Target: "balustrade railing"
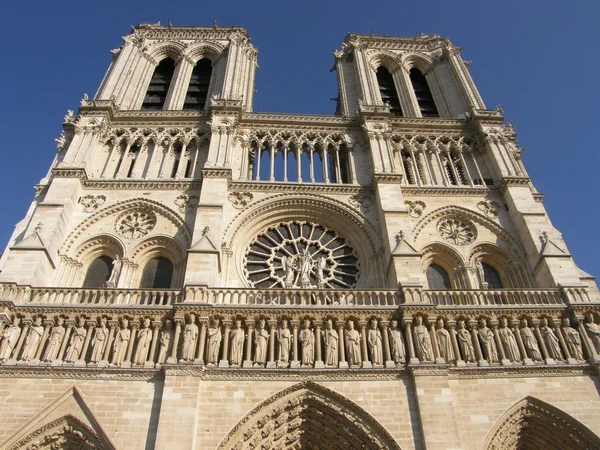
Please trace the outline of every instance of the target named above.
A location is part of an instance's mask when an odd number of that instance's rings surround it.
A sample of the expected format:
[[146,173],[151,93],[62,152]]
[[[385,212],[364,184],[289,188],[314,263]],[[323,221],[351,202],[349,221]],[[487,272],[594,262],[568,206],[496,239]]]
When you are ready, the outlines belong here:
[[558,289],[504,289],[496,290],[492,289],[484,290],[422,290],[419,297],[413,288],[407,295],[414,302],[420,302],[438,305],[459,306],[510,306],[515,305],[519,306],[538,305],[565,305]]
[[188,286],[186,290],[185,301],[212,304],[273,306],[370,306],[398,306],[401,302],[400,292],[393,290],[341,290],[319,289],[275,289],[271,290],[259,289],[224,289]]

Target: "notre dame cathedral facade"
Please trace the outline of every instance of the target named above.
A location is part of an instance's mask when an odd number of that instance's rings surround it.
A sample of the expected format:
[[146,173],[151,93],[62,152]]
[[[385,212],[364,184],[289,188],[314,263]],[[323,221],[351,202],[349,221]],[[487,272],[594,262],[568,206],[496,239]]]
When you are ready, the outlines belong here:
[[26,217],[17,224],[0,262],[0,448],[5,449],[466,449],[600,449],[600,295],[592,277],[577,267],[522,164],[514,126],[505,123],[501,108],[486,108],[455,45],[437,35],[419,35],[411,38],[349,34],[333,57],[339,90],[335,116],[259,113],[252,110],[257,52],[244,28],[181,27],[140,24],[124,37],[94,98],[83,97],[78,112],[65,115],[54,164],[38,185]]

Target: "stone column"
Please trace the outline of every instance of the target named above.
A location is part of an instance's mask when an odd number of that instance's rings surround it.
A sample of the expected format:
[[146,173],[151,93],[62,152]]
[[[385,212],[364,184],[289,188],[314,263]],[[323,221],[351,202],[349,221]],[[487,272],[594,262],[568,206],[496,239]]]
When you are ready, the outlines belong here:
[[98,363],[98,367],[104,367],[108,366],[108,362],[115,334],[119,329],[119,325],[117,320],[112,320],[108,322],[109,328],[109,333],[105,348],[104,347],[104,352],[102,360]]
[[420,360],[416,356],[412,336],[413,336],[412,327],[412,318],[404,318],[405,331],[405,335],[409,353],[409,364],[420,364]]
[[229,367],[229,358],[228,360],[229,352],[229,336],[231,325],[232,324],[231,320],[223,320],[224,329],[222,345],[222,358],[219,363],[219,367]]
[[389,342],[389,337],[388,333],[389,325],[389,321],[380,321],[382,336],[383,353],[384,359],[384,368],[395,368],[395,364],[391,356],[391,352]]
[[292,354],[292,359],[291,363],[290,368],[300,368],[298,341],[298,334],[299,324],[300,324],[298,320],[292,320],[291,323],[293,330]]
[[511,365],[511,362],[506,358],[504,348],[499,336],[497,326],[497,320],[493,320],[491,324],[494,337],[494,341],[496,342],[496,346],[498,351],[498,355],[500,360],[500,365]]
[[242,367],[245,368],[251,368],[253,364],[252,357],[252,345],[253,331],[255,324],[255,320],[245,320],[245,324],[248,330],[246,337],[246,349],[245,356]]
[[435,329],[436,319],[435,318],[431,319],[428,319],[429,330],[432,343],[433,350],[435,359],[435,363],[442,364],[446,363],[445,359],[440,356],[438,343]]
[[64,354],[72,332],[75,322],[72,320],[65,321],[66,327],[65,334],[62,341],[60,349],[55,362],[52,362],[52,365],[62,365],[63,361]]
[[455,362],[457,367],[462,367],[467,365],[462,359],[457,340],[456,323],[455,321],[450,321],[450,319],[447,323],[449,328],[449,331],[451,338],[452,347],[455,354],[456,360]]
[[198,364],[203,365],[204,354],[206,346],[206,336],[208,324],[208,318],[199,318],[198,320],[200,324],[200,335],[197,344],[196,355],[196,359],[194,360],[194,364]]
[[361,337],[361,352],[363,361],[362,366],[364,368],[372,368],[372,364],[368,358],[367,339],[366,335],[366,331],[367,321],[359,321],[359,325]]
[[74,362],[74,367],[86,367],[86,361],[85,361],[87,354],[90,342],[94,332],[97,323],[98,322],[94,319],[87,321],[87,331],[84,343],[78,360]]
[[12,354],[12,358],[6,361],[5,365],[15,365],[17,361],[22,347],[25,339],[28,333],[30,327],[32,323],[32,319],[22,319],[21,323],[22,323],[21,333],[17,344],[13,350]]
[[140,323],[136,320],[131,323],[131,328],[130,339],[128,343],[127,351],[125,360],[121,364],[121,368],[127,368],[131,367],[132,363],[131,363],[134,345],[138,327],[139,329]]
[[162,326],[162,321],[153,321],[152,324],[153,331],[152,340],[150,346],[150,350],[148,358],[143,367],[146,368],[155,368],[155,360],[154,362],[156,352],[156,348],[158,344],[159,331]]
[[168,364],[177,364],[178,361],[177,356],[178,350],[181,331],[182,326],[183,322],[183,317],[174,319],[176,325],[171,354],[167,361]]
[[348,368],[348,362],[346,361],[345,354],[344,328],[344,324],[341,320],[337,323],[338,341],[338,350],[339,364],[339,368]]
[[521,360],[522,360],[524,365],[533,365],[533,362],[528,356],[522,340],[522,337],[520,331],[519,324],[519,320],[511,320],[512,330],[517,342],[521,356]]
[[315,368],[324,368],[324,363],[322,359],[322,346],[321,348],[322,340],[321,331],[322,323],[316,320],[315,322],[314,320],[315,334]]
[[54,325],[54,320],[50,319],[44,321],[44,330],[37,349],[33,360],[28,364],[33,365],[37,365],[40,363],[40,359],[51,329]]
[[535,319],[531,322],[533,322],[534,332],[539,344],[540,349],[543,355],[546,364],[556,364],[556,363],[553,358],[549,357],[545,343],[541,335],[541,333],[539,329],[539,320]]
[[477,358],[478,366],[483,366],[481,367],[489,366],[489,362],[483,358],[483,355],[479,341],[477,331],[477,321],[472,319],[469,323],[473,343],[476,357]]
[[270,336],[269,342],[269,346],[268,361],[266,367],[269,368],[276,368],[275,357],[275,332],[277,324],[277,320],[270,320],[268,321]]

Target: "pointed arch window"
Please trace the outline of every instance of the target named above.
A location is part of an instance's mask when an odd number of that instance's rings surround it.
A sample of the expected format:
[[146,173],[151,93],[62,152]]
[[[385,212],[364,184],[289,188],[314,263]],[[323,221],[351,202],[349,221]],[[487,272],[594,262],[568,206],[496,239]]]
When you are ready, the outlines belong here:
[[381,65],[377,70],[376,74],[382,101],[385,104],[389,104],[391,114],[395,116],[403,116],[401,107],[393,78],[388,69]]
[[95,259],[88,268],[83,284],[83,288],[89,288],[93,289],[100,288],[104,288],[111,275],[113,264],[113,259],[108,256],[104,255]]
[[429,289],[436,290],[447,290],[451,289],[450,279],[445,269],[440,266],[436,264],[432,264],[427,267],[426,271],[426,275],[428,283]]
[[183,109],[190,110],[204,110],[208,96],[208,92],[212,73],[212,64],[210,60],[206,58],[201,58],[196,64],[193,70],[183,106]]
[[145,267],[142,276],[141,288],[146,289],[169,289],[171,285],[173,273],[173,263],[168,259],[164,257],[158,257],[150,260]]
[[485,281],[488,285],[488,289],[502,289],[503,285],[500,276],[498,272],[495,268],[488,264],[482,263],[484,278]]
[[171,58],[167,58],[162,60],[156,68],[153,75],[148,89],[142,105],[142,110],[158,110],[163,109],[175,69],[175,61]]
[[421,113],[422,117],[440,117],[430,89],[426,79],[420,70],[416,68],[412,68],[410,71],[410,78]]

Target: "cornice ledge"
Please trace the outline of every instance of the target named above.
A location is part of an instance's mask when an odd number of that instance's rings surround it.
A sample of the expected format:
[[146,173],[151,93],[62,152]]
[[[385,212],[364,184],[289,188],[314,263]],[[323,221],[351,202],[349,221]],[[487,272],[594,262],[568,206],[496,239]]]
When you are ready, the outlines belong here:
[[287,306],[277,305],[246,305],[224,304],[213,304],[189,302],[173,304],[175,317],[181,317],[189,313],[193,313],[200,317],[221,314],[259,316],[263,315],[268,316],[278,315],[300,318],[319,314],[325,316],[329,316],[333,318],[346,320],[348,315],[360,316],[366,320],[372,316],[380,316],[384,314],[388,314],[392,315],[398,310],[398,306],[378,306],[380,307],[348,305],[343,306],[327,305],[311,306],[291,305]]
[[449,370],[451,366],[449,364],[445,364],[423,363],[425,364],[415,365],[409,364],[408,369],[412,376],[448,376]]
[[593,374],[593,369],[586,363],[581,364],[571,365],[562,364],[552,365],[537,364],[532,366],[522,366],[518,365],[510,366],[480,367],[451,367],[448,372],[449,379],[474,379],[507,378],[555,377],[560,376],[576,376],[589,375]]
[[530,187],[530,180],[528,177],[510,176],[504,176],[500,182],[499,188],[502,193],[506,192],[508,188],[513,187]]
[[269,192],[278,193],[283,192],[306,193],[341,194],[348,194],[348,195],[361,193],[366,191],[371,192],[371,188],[358,185],[330,184],[320,183],[309,183],[279,182],[240,180],[230,182],[229,187],[231,191],[241,190],[246,191]]
[[174,309],[174,305],[162,305],[158,306],[146,305],[141,305],[137,306],[127,305],[122,306],[114,305],[109,306],[105,305],[82,305],[60,304],[30,304],[32,303],[23,304],[15,302],[11,310],[15,314],[20,313],[34,315],[38,314],[43,315],[50,315],[58,313],[71,315],[100,316],[104,315],[109,317],[123,315],[135,317],[152,316],[158,318],[164,316]]
[[55,178],[75,178],[79,179],[84,183],[88,181],[88,178],[84,168],[72,167],[56,167],[52,169],[52,173]]
[[34,367],[29,366],[25,367],[19,366],[0,366],[0,378],[28,378],[73,379],[117,380],[122,380],[131,381],[135,380],[148,381],[162,379],[161,369],[155,369],[92,368],[54,367],[47,365],[42,366]]
[[193,189],[199,189],[201,185],[201,180],[90,180],[86,178],[83,184],[84,188],[91,189],[122,190],[172,190],[185,191]]
[[357,123],[355,118],[350,117],[321,115],[299,114],[266,113],[261,113],[254,112],[250,113],[245,113],[242,118],[241,125],[251,125],[255,123],[262,125],[266,123],[284,122],[297,123],[319,123],[337,125],[349,125]]
[[435,197],[444,196],[476,196],[485,197],[497,190],[484,187],[434,187],[412,186],[401,186],[402,193],[406,196],[431,196]]
[[371,185],[374,186],[378,184],[400,184],[403,179],[403,174],[397,173],[391,174],[393,173],[375,173],[372,177]]
[[232,170],[229,168],[214,168],[206,167],[201,170],[202,176],[204,178],[225,178],[229,181],[231,181],[232,175]]

